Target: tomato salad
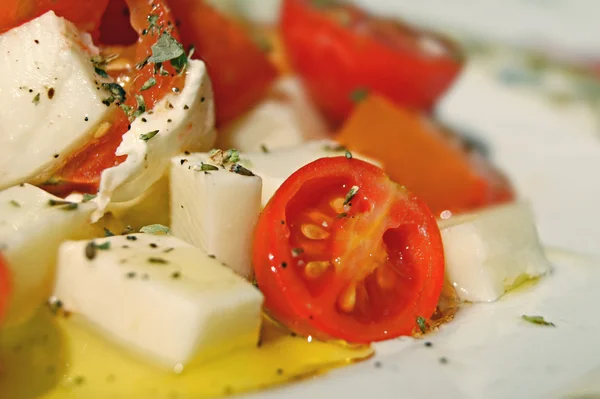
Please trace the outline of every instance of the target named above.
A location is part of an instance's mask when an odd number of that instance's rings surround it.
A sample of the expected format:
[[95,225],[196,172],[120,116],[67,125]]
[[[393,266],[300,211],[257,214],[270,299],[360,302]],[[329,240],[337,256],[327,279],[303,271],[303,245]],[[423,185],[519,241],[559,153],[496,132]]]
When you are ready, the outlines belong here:
[[[294,333],[322,340],[340,340],[361,344],[423,333],[440,307],[443,288],[447,288],[445,250],[438,223],[442,215],[467,213],[514,201],[515,194],[507,178],[460,136],[434,119],[430,112],[462,71],[463,58],[457,45],[435,33],[372,15],[358,7],[335,1],[283,0],[278,25],[264,29],[222,13],[203,0],[104,0],[84,5],[72,0],[40,1],[8,1],[1,6],[0,32],[10,32],[50,11],[74,24],[82,34],[89,33],[102,54],[93,59],[95,73],[111,82],[102,84],[111,96],[104,99],[109,111],[103,119],[104,132],[87,140],[53,166],[51,176],[43,181],[22,179],[64,199],[53,199],[55,205],[77,208],[72,199],[82,195],[93,204],[95,195],[102,197],[101,184],[107,170],[117,168],[134,154],[123,150],[133,129],[190,86],[190,63],[202,61],[210,78],[214,99],[214,117],[209,111],[204,128],[218,130],[217,136],[247,120],[263,104],[272,100],[274,84],[288,76],[293,76],[328,129],[324,136],[333,155],[311,155],[277,182],[273,195],[264,195],[268,174],[261,174],[261,159],[277,155],[277,150],[262,144],[263,151],[244,164],[245,148],[210,152],[195,167],[187,157],[172,163],[209,177],[225,171],[242,178],[262,177],[262,209],[246,211],[256,213],[246,232],[230,233],[248,235],[248,251],[243,254],[254,270],[242,276],[254,282],[264,297],[264,312]],[[11,274],[10,257],[0,257],[0,319],[10,305],[15,282]],[[155,129],[133,141],[144,148],[139,158],[146,160],[151,151],[163,150],[150,146],[168,130]],[[172,155],[167,153],[165,165],[145,187],[148,191],[165,174]],[[104,254],[101,248],[86,246],[88,260]],[[96,213],[105,218],[109,213],[99,201]],[[202,202],[204,207],[217,206],[221,199]],[[186,221],[201,217],[186,209]],[[182,132],[201,128],[190,123]],[[198,103],[213,103],[213,99],[203,97]],[[153,257],[155,265],[169,262]],[[202,248],[213,258],[226,261]],[[106,228],[108,240],[115,235]],[[211,239],[202,236],[202,246]],[[170,116],[160,123],[171,124]],[[209,198],[211,191],[199,191]],[[187,149],[181,144],[180,155]]]

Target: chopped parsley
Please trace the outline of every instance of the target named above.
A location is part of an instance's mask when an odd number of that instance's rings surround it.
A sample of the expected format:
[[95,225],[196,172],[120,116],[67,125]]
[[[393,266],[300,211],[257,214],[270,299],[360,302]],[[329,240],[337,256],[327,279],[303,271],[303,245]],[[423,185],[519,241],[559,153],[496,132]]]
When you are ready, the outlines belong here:
[[530,323],[543,326],[555,327],[555,324],[551,322],[545,320],[543,316],[538,316],[536,315],[532,316],[526,315],[522,315],[522,319]]
[[140,89],[140,91],[146,90],[156,85],[156,79],[153,77],[151,77],[144,83]]
[[345,153],[345,157],[348,159],[352,159],[353,157],[352,153],[348,150],[346,148]]
[[209,164],[201,163],[200,170],[201,171],[215,171],[219,170],[219,168],[213,165]]
[[108,229],[109,228],[104,227],[104,231],[105,237],[109,237],[114,236],[116,235]]
[[159,133],[159,130],[155,130],[144,134],[142,134],[138,137],[142,140],[146,142],[153,138],[154,137]]
[[425,318],[418,316],[416,320],[418,326],[421,333],[425,333],[426,331],[426,327],[427,327]]
[[85,193],[87,194],[83,194],[83,197],[82,202],[88,202],[96,198],[96,196],[95,194],[91,194]]
[[239,174],[245,176],[256,176],[252,172],[239,164],[235,164],[230,167],[230,171],[234,173]]
[[136,110],[133,114],[133,118],[136,118],[141,115],[146,111],[146,106],[145,101],[143,96],[141,95],[136,94],[135,96],[137,105],[137,109]]
[[143,227],[140,229],[140,233],[153,234],[153,235],[162,234],[170,234],[171,230],[166,226],[159,224],[151,224],[153,225],[148,225]]
[[108,73],[103,69],[97,66],[94,66],[94,70],[96,74],[100,76],[100,77],[107,78],[109,77]]
[[37,93],[34,97],[32,101],[33,104],[37,105],[39,103],[40,99],[40,93]]
[[264,153],[269,153],[269,150],[265,144],[261,144],[261,151]]
[[148,28],[145,32],[144,34],[156,32],[158,32],[162,26],[159,26],[158,23],[159,15],[155,14],[151,14],[147,16],[147,19],[149,24]]
[[177,59],[183,55],[187,58],[182,44],[165,31],[160,36],[155,44],[151,46],[152,54],[147,61],[156,64]]
[[168,261],[162,258],[153,257],[149,257],[151,258],[148,258],[148,262],[152,264],[168,264]]
[[102,103],[108,106],[115,102],[121,104],[125,102],[126,98],[126,93],[122,86],[117,83],[102,83],[101,85],[103,89],[104,89],[110,93],[110,96],[102,101]]
[[14,200],[10,200],[9,203],[13,206],[19,208],[21,207],[21,204],[15,200],[13,199]]
[[359,190],[359,187],[357,186],[352,186],[345,198],[343,205],[348,205],[352,200],[356,194]]
[[60,207],[60,209],[68,211],[75,210],[78,208],[78,204],[76,203],[71,202],[62,200],[57,200],[51,199],[48,201],[48,205],[52,207]]

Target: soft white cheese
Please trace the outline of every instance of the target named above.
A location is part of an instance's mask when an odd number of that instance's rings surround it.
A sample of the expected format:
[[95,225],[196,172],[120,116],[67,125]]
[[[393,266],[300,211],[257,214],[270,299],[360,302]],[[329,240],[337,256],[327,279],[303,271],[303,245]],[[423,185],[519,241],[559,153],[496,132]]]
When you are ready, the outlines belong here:
[[100,228],[89,224],[89,219],[95,207],[92,203],[78,203],[76,209],[63,205],[50,206],[49,200],[61,200],[36,187],[26,184],[0,191],[0,249],[6,258],[12,276],[13,286],[13,293],[10,300],[6,324],[15,324],[26,320],[44,301],[51,292],[57,249],[63,240],[89,238],[102,233]]
[[0,81],[0,189],[25,181],[38,182],[47,178],[49,174],[61,165],[69,154],[86,142],[94,133],[109,110],[101,101],[109,96],[100,84],[107,81],[96,74],[90,58],[99,52],[91,43],[89,35],[79,33],[74,25],[50,11],[42,16],[0,35],[0,73],[3,77]]
[[[180,93],[168,95],[156,104],[153,109],[138,117],[131,125],[131,129],[124,134],[122,142],[115,153],[120,156],[128,156],[124,162],[117,166],[104,170],[101,176],[100,190],[96,200],[99,208],[93,219],[101,217],[110,201],[121,202],[132,200],[140,195],[167,172],[171,158],[184,150],[195,151],[206,150],[212,146],[215,138],[213,93],[205,65],[202,61],[189,60],[185,84]],[[144,139],[145,134],[158,131],[151,139]]]
[[446,265],[446,277],[453,285],[462,300],[474,302],[486,302],[495,301],[507,291],[523,281],[544,275],[550,271],[550,264],[546,259],[538,237],[533,215],[528,204],[522,203],[514,203],[455,217],[440,222]]
[[55,289],[52,301],[61,300],[63,308],[81,317],[115,341],[162,366],[177,370],[191,361],[204,361],[237,348],[256,345],[258,341],[261,318],[262,295],[258,289],[202,251],[174,237],[145,234],[138,234],[131,236],[116,236],[96,240],[94,250],[90,241],[65,242],[60,248]]
[[[267,203],[284,181],[296,171],[307,164],[324,157],[336,157],[345,155],[345,150],[341,148],[337,142],[329,140],[315,140],[297,146],[280,149],[276,151],[265,152],[245,153],[241,155],[242,160],[242,164],[250,169],[263,180],[262,199],[263,207]],[[362,155],[354,152],[353,157],[375,164],[379,163]]]
[[[187,156],[177,157],[172,160],[170,177],[171,191],[171,227],[173,234],[213,255],[239,274],[247,278],[252,276],[251,254],[254,230],[261,208],[262,179],[257,176],[246,176],[232,172],[227,168],[218,167],[219,170],[201,171],[202,163],[208,160],[204,153]],[[214,161],[208,163],[214,165]]]
[[256,106],[242,118],[220,130],[217,140],[217,145],[221,148],[235,148],[241,151],[248,152],[260,151],[265,147],[270,150],[298,145],[308,140],[327,138],[327,127],[325,121],[307,95],[300,81],[295,77],[282,77],[275,83],[268,97]]

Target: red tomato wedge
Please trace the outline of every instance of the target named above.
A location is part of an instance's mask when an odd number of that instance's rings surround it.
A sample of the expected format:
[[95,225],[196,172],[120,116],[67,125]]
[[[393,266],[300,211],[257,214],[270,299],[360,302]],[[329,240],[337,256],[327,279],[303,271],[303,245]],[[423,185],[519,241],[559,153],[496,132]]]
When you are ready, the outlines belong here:
[[461,62],[453,45],[446,40],[429,32],[420,31],[398,22],[372,16],[356,7],[334,1],[318,2],[307,0],[284,0],[280,24],[283,38],[292,66],[303,80],[314,101],[334,123],[339,123],[348,116],[357,97],[361,97],[365,91],[378,93],[401,105],[414,109],[430,111],[437,98],[451,85],[461,68]]
[[195,48],[194,56],[205,61],[212,82],[215,99],[216,121],[217,125],[221,125],[234,119],[249,109],[265,95],[277,74],[276,68],[271,64],[267,56],[238,22],[222,14],[202,0],[173,0],[170,4],[176,17],[181,34],[183,43],[187,46],[193,44]]
[[12,284],[11,277],[8,266],[1,252],[0,254],[0,325],[1,325],[7,310],[9,298],[12,292]]
[[339,157],[320,159],[301,168],[285,181],[266,206],[257,223],[253,253],[253,264],[257,282],[265,297],[265,307],[273,317],[297,333],[322,339],[340,339],[354,343],[366,343],[410,334],[416,329],[418,317],[430,318],[436,309],[444,282],[444,258],[441,237],[435,218],[426,205],[412,194],[390,180],[380,168],[360,160]]
[[87,1],[83,7],[81,0],[2,0],[2,4],[0,7],[0,33],[7,31],[21,24],[29,21],[51,10],[53,10],[57,15],[65,18],[72,22],[80,29],[84,31],[96,34],[102,17],[109,1],[110,0],[101,0]]
[[[155,0],[151,2],[143,0],[127,0],[131,16],[131,23],[139,36],[136,49],[136,64],[145,66],[138,69],[126,93],[126,99],[124,104],[135,110],[139,107],[137,96],[144,98],[145,109],[150,110],[158,101],[175,88],[181,90],[185,82],[185,74],[178,74],[170,62],[163,63],[162,67],[166,74],[160,73],[155,64],[143,62],[152,54],[152,47],[157,41],[160,36],[167,32],[175,39],[179,41],[179,36],[170,10],[164,0]],[[130,122],[128,115],[121,109],[113,105],[115,108],[107,132],[67,159],[63,168],[55,174],[53,183],[42,187],[48,191],[58,195],[65,195],[74,190],[90,193],[96,193],[102,171],[106,169],[117,165],[124,161],[124,157],[116,157],[115,152],[121,142],[123,134],[127,132]],[[151,78],[155,78],[156,83],[149,89],[141,90],[143,85]]]

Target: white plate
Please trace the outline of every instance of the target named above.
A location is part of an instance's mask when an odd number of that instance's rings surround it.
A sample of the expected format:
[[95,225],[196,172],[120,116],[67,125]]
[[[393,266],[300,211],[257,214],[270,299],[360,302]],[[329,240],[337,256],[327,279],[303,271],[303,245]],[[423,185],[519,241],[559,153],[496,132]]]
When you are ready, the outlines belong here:
[[[526,291],[511,294],[497,303],[476,305],[463,309],[455,320],[427,338],[434,344],[429,349],[420,341],[407,338],[375,345],[377,355],[373,360],[352,366],[309,381],[254,394],[247,398],[318,398],[323,397],[372,398],[431,397],[456,398],[564,398],[587,394],[600,395],[600,322],[597,309],[600,302],[600,195],[600,139],[597,125],[586,118],[580,106],[560,107],[542,96],[508,86],[499,80],[488,63],[480,60],[469,65],[458,83],[439,106],[438,115],[446,122],[476,134],[490,144],[494,160],[512,178],[520,195],[532,202],[542,240],[551,249],[547,252],[555,268],[554,273]],[[427,11],[433,1],[363,2],[377,4],[391,12],[400,12],[400,4],[415,17],[439,23],[446,14]],[[555,328],[532,325],[520,319],[522,314],[541,315],[556,324]],[[567,1],[545,2],[559,6],[556,11],[566,13]],[[533,1],[510,1],[513,6],[534,7]],[[540,29],[550,38],[555,34],[534,23],[530,30]],[[448,17],[448,25],[456,24],[460,11]],[[570,24],[576,23],[582,14],[572,10]],[[577,42],[577,34],[572,34],[560,43]],[[521,14],[524,20],[531,22],[534,18]],[[439,362],[442,357],[448,359],[446,365]],[[590,44],[579,42],[582,49]],[[523,24],[512,20],[517,28]],[[482,25],[480,20],[470,26]],[[579,21],[585,25],[588,18]]]

